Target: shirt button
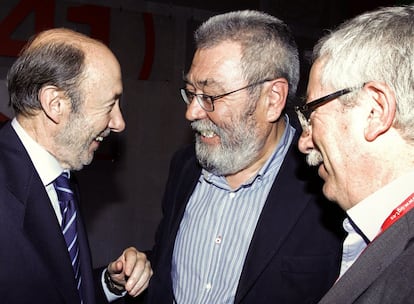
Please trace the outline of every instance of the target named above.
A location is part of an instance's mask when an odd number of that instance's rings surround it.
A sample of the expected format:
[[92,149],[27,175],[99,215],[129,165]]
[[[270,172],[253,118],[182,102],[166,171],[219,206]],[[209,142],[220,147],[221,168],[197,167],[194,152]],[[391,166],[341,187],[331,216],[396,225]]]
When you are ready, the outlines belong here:
[[210,290],[212,288],[212,284],[211,283],[207,283],[205,287],[207,289],[205,290]]
[[235,193],[234,192],[230,192],[229,196],[230,198],[234,198],[235,197]]
[[215,243],[217,244],[221,244],[222,240],[222,237],[221,236],[217,236],[215,239]]

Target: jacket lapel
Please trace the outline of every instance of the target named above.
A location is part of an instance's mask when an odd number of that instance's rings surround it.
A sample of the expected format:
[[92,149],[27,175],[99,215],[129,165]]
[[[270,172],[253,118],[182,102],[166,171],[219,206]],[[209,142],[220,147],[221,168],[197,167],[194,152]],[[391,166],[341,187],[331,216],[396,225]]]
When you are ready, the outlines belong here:
[[[288,153],[272,186],[258,222],[245,262],[239,283],[236,295],[235,303],[239,303],[241,300],[251,288],[259,275],[278,251],[288,237],[292,228],[307,207],[309,199],[306,199],[306,194],[292,187],[292,181],[298,181],[297,173],[300,169],[298,165],[304,163],[298,159],[302,157],[296,149],[296,145],[291,145]],[[198,181],[201,172],[201,168],[197,164],[194,154],[190,157],[184,157],[185,162],[176,162],[183,166],[180,175],[172,177],[173,181],[172,183],[174,188],[180,191],[177,195],[173,195],[174,199],[173,204],[173,216],[174,222],[170,223],[170,235],[168,248],[173,249],[176,235],[178,231],[188,201]],[[171,260],[171,251],[167,254],[165,250],[163,259]],[[170,190],[166,193],[172,193]],[[275,225],[275,221],[279,224]]]
[[295,145],[292,145],[283,163],[270,191],[260,217],[247,255],[236,295],[235,303],[239,303],[252,286],[260,274],[287,239],[292,228],[305,209],[308,202],[305,198],[304,194],[292,187],[292,181],[298,178],[295,174],[298,168],[295,160],[296,154],[295,149]]
[[8,168],[8,189],[18,201],[15,202],[24,205],[24,214],[23,229],[28,239],[32,243],[34,250],[44,264],[44,268],[49,270],[50,274],[51,283],[56,285],[66,300],[71,303],[79,302],[79,300],[72,295],[77,295],[75,283],[73,279],[73,272],[71,264],[67,256],[66,245],[59,226],[57,219],[46,191],[27,153],[14,131],[9,124],[2,128],[4,144],[11,148],[3,151],[6,158],[5,163]]
[[44,193],[38,192],[33,188],[41,189],[42,184],[36,186],[36,183],[34,183],[28,199],[26,202],[26,208],[24,228],[29,238],[32,242],[39,255],[44,262],[46,268],[50,269],[51,277],[64,296],[70,302],[76,303],[80,301],[77,297],[73,296],[78,294],[73,277],[73,270],[67,253],[66,244],[61,233],[59,225],[48,197],[45,191],[43,190]]
[[362,295],[365,291],[381,274],[401,253],[404,249],[407,242],[411,237],[407,222],[412,221],[414,216],[412,211],[402,218],[389,228],[372,242],[369,245],[355,262],[335,284],[321,300],[319,304],[338,303],[354,303],[357,298]]
[[200,176],[201,172],[201,168],[197,164],[194,154],[192,158],[187,159],[183,165],[183,170],[180,172],[184,172],[178,177],[179,179],[175,185],[180,191],[175,198],[173,205],[173,211],[171,231],[170,243],[169,248],[174,247],[175,238],[177,233],[183,216],[188,202],[191,196],[193,191],[196,186]]

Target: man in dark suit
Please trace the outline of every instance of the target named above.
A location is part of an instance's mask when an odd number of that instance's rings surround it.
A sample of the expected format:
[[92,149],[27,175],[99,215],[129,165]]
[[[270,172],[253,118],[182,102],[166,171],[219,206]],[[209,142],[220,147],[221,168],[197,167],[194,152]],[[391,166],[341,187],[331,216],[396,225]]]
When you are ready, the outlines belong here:
[[[122,83],[119,63],[109,49],[101,43],[79,33],[65,29],[52,29],[39,34],[28,44],[11,68],[8,75],[8,86],[11,104],[17,116],[0,128],[0,269],[0,298],[2,303],[54,303],[106,303],[128,294],[136,297],[146,286],[152,271],[145,255],[132,247],[125,250],[120,257],[105,268],[93,273],[87,235],[79,213],[79,198],[73,180],[68,180],[72,170],[79,170],[92,161],[93,155],[100,143],[109,133],[122,131],[125,125],[119,106],[119,98],[122,92]],[[57,178],[64,171],[66,183],[62,186]],[[69,204],[61,210],[60,205]]]
[[187,107],[186,116],[196,133],[196,144],[179,151],[173,158],[163,201],[163,217],[156,235],[156,243],[150,259],[155,271],[148,290],[148,303],[299,303],[316,303],[335,281],[339,270],[341,239],[323,221],[336,214],[327,212],[330,205],[310,190],[311,174],[295,145],[297,138],[296,132],[284,111],[286,101],[294,97],[299,77],[299,66],[297,48],[288,28],[283,22],[269,15],[254,11],[239,11],[216,16],[205,22],[195,33],[196,50],[191,67],[185,78],[186,87],[180,90]]
[[302,107],[297,108],[304,130],[299,143],[300,150],[307,154],[308,163],[319,167],[319,174],[324,181],[323,191],[327,198],[338,203],[347,213],[343,225],[348,234],[344,241],[340,278],[320,302],[324,304],[370,303],[383,304],[414,303],[414,189],[413,185],[414,175],[413,129],[414,115],[414,6],[386,7],[363,14],[345,23],[321,40],[314,49],[315,60],[311,69],[308,87],[308,102]]

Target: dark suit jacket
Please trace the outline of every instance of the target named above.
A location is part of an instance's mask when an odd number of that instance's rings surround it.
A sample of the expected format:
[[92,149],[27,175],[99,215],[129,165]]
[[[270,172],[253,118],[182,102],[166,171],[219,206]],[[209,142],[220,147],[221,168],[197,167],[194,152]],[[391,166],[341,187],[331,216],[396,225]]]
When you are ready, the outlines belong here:
[[[253,304],[264,303],[296,303],[301,304],[316,303],[333,284],[339,273],[342,235],[336,234],[325,225],[329,217],[337,217],[339,208],[331,203],[322,200],[311,192],[305,175],[310,172],[302,156],[295,145],[292,145],[274,182],[260,217],[250,245],[239,282],[234,303],[249,303]],[[148,304],[172,304],[173,298],[171,275],[171,264],[175,238],[188,201],[200,176],[201,169],[197,162],[193,145],[176,153],[171,163],[169,176],[163,200],[163,218],[157,231],[155,247],[150,257],[154,272],[148,291]],[[340,219],[335,218],[340,232]],[[320,183],[315,187],[320,190]],[[315,180],[319,180],[315,174]]]
[[[52,304],[65,303],[73,304],[80,303],[76,287],[72,268],[65,241],[47,193],[25,149],[9,122],[0,129],[0,266],[0,302],[9,304],[32,303]],[[84,226],[79,215],[77,224],[80,255],[84,304],[106,303],[102,288],[96,289],[94,281],[100,286],[99,280],[94,280],[91,259],[87,237]]]
[[320,302],[322,304],[329,304],[333,303],[338,304],[352,303],[365,304],[410,304],[414,303],[414,210],[411,210],[372,242],[355,262],[324,297]]

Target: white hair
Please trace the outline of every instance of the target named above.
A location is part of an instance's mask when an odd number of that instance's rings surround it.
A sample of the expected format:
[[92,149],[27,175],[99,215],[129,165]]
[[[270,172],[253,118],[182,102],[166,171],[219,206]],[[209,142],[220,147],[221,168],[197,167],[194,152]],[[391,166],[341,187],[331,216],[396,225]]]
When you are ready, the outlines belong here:
[[[397,104],[396,118],[393,125],[400,130],[402,135],[409,140],[414,140],[414,5],[406,6],[385,7],[374,11],[365,13],[344,23],[337,29],[320,40],[314,49],[314,59],[321,59],[323,63],[321,77],[321,84],[336,89],[359,86],[368,81],[378,81],[386,83],[395,93]],[[350,95],[340,98],[344,103],[354,96]]]

